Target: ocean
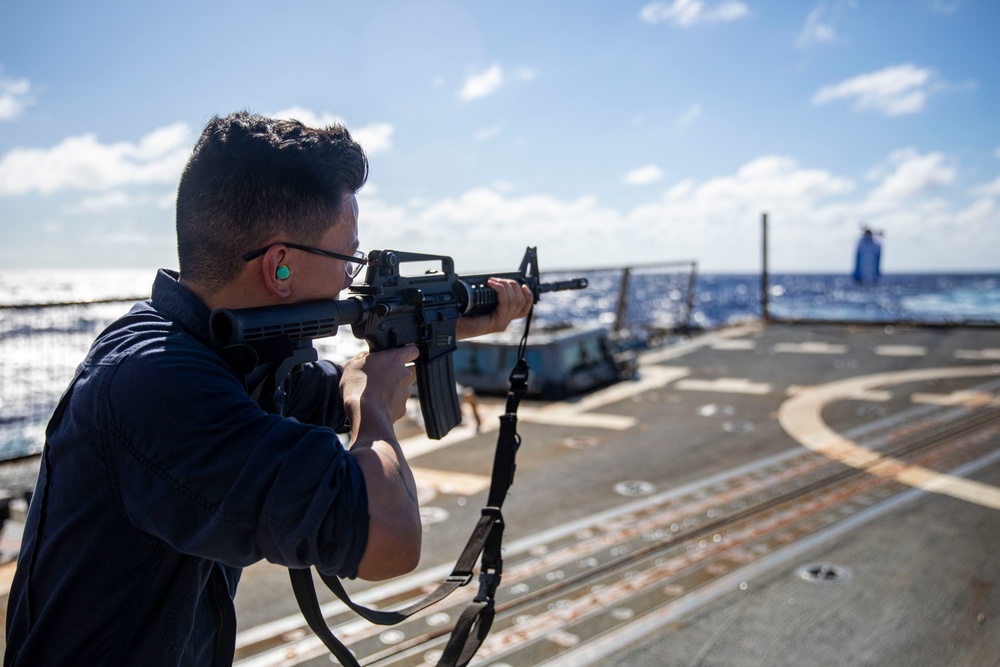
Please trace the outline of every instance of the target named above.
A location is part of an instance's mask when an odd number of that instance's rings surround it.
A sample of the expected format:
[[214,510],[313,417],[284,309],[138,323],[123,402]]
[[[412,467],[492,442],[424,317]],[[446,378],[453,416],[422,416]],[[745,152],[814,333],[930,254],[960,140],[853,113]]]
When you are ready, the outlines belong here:
[[[0,271],[0,460],[40,452],[45,426],[52,409],[94,337],[115,318],[129,310],[130,301],[37,307],[27,305],[141,298],[148,294],[154,274],[153,270],[125,269],[36,270]],[[545,294],[536,309],[536,327],[564,325],[616,327],[639,334],[650,326],[669,329],[685,323],[696,329],[710,329],[761,315],[761,276],[750,274],[698,274],[691,293],[690,265],[647,266],[625,273],[619,269],[542,274],[543,281],[585,276],[591,281],[588,290]],[[1000,273],[972,273],[964,274],[888,274],[875,286],[857,286],[844,274],[771,274],[768,283],[769,312],[773,317],[881,322],[911,321],[932,324],[1000,324]],[[345,331],[315,344],[322,357],[339,361],[350,357],[365,345]],[[620,302],[623,284],[627,287],[624,308]]]

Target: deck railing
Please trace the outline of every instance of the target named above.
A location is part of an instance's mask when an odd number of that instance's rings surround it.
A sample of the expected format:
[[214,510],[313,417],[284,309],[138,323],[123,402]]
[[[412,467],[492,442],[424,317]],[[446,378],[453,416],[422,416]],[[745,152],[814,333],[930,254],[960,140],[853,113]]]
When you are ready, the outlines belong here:
[[[94,301],[0,306],[0,460],[33,455],[41,450],[44,440],[44,429],[58,400],[96,336],[113,321],[125,313],[139,298]],[[612,330],[620,337],[653,336],[686,329],[690,324],[693,304],[696,267],[695,262],[673,262],[627,267],[580,269],[546,272],[542,277],[545,282],[566,277],[587,277],[592,288],[586,290],[548,293],[539,304],[536,314],[539,324],[555,324],[572,318],[572,322],[599,325]],[[320,341],[317,347],[329,357],[333,347],[348,356],[364,345],[348,336],[338,336],[336,340]]]
[[116,299],[100,301],[9,305],[0,307],[0,422],[0,459],[11,459],[40,451],[43,442],[44,428],[55,405],[97,334],[115,319],[125,313],[137,299]]
[[544,272],[543,281],[558,280],[570,277],[586,277],[590,288],[581,292],[563,292],[548,294],[539,304],[537,312],[542,324],[553,323],[571,316],[574,323],[588,322],[605,326],[618,338],[640,340],[688,332],[693,326],[697,276],[697,264],[694,260],[642,264],[620,267],[589,268]]

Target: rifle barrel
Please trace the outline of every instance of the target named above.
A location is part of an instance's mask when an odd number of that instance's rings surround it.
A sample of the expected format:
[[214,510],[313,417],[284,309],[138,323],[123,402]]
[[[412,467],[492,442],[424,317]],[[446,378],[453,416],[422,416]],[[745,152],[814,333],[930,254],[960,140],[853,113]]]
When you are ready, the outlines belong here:
[[541,283],[538,288],[541,293],[556,291],[573,290],[584,289],[588,287],[588,280],[585,278],[576,278],[567,280],[548,283]]

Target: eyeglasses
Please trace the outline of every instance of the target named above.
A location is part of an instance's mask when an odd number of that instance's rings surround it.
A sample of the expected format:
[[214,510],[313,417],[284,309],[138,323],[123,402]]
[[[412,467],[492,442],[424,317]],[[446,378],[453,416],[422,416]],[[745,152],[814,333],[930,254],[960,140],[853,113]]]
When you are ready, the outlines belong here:
[[349,277],[353,278],[357,276],[363,266],[367,264],[368,260],[363,252],[359,250],[355,251],[353,255],[347,255],[308,246],[287,242],[278,242],[243,255],[242,259],[245,261],[250,261],[265,254],[270,248],[276,245],[283,245],[287,247],[323,256],[341,260],[345,262],[345,271]]

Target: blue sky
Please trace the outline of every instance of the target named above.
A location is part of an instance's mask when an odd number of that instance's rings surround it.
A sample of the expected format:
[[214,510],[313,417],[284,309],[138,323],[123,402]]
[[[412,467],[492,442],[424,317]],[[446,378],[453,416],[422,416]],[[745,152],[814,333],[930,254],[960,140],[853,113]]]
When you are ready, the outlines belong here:
[[885,271],[1000,270],[1000,4],[992,0],[806,1],[757,0],[374,2],[106,2],[35,2],[6,4],[0,29],[0,256],[3,267],[175,267],[173,205],[177,181],[195,139],[209,117],[242,109],[318,123],[344,121],[369,152],[372,176],[360,197],[362,246],[452,255],[460,271],[502,269],[517,263],[526,245],[538,245],[543,269],[694,259],[708,272],[758,271],[761,212],[769,212],[772,271],[846,271],[862,224],[885,231]]

